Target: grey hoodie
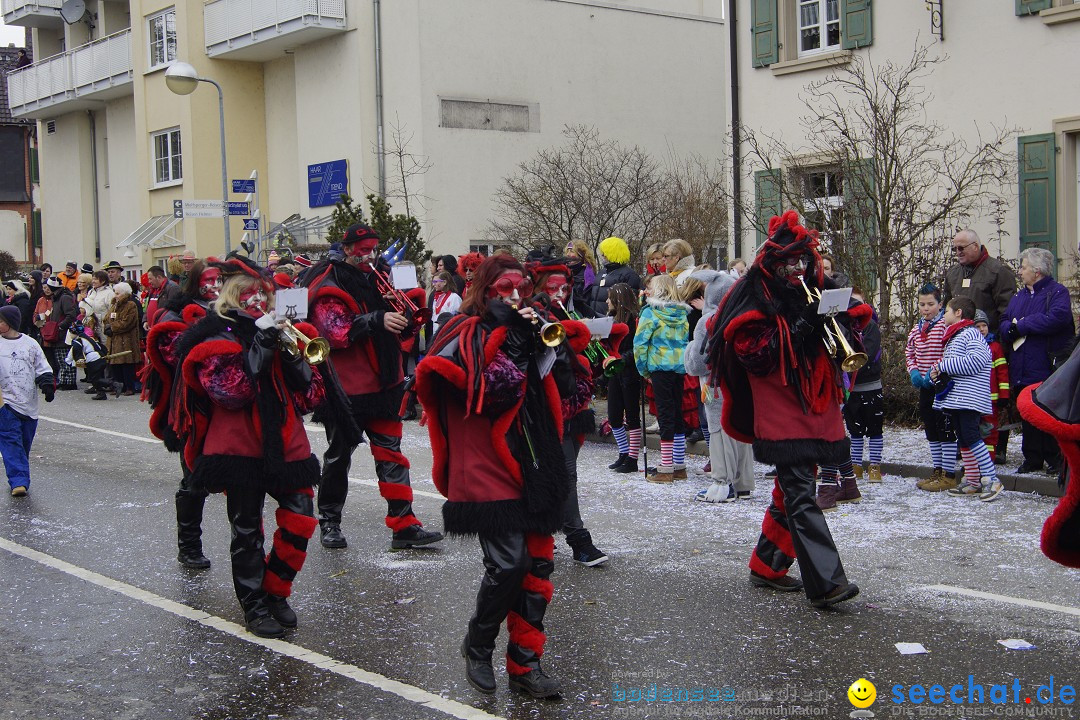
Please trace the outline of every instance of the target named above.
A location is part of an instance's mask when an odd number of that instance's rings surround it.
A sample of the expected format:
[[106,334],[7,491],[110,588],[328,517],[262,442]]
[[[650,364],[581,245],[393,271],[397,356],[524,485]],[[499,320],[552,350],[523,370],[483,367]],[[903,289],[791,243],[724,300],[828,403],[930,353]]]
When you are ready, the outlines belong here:
[[728,273],[714,270],[704,269],[695,272],[689,276],[705,283],[703,312],[701,320],[696,325],[693,336],[684,353],[684,363],[687,375],[694,375],[707,382],[709,372],[706,361],[705,351],[708,341],[708,321],[715,313],[724,297],[738,279]]

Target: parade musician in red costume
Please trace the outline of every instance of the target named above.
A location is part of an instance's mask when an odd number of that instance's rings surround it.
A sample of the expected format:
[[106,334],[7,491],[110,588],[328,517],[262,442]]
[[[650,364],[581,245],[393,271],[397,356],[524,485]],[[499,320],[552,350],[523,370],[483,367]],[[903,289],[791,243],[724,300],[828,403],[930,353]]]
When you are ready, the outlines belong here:
[[[176,435],[185,439],[184,460],[191,469],[190,486],[197,491],[225,492],[227,511],[232,531],[231,554],[234,587],[250,631],[262,637],[279,637],[298,620],[287,601],[294,579],[305,561],[308,541],[314,531],[313,486],[319,481],[319,464],[310,447],[301,416],[324,401],[324,384],[319,370],[307,364],[300,353],[292,354],[282,349],[282,322],[269,314],[273,304],[272,283],[266,273],[246,258],[231,255],[219,268],[226,279],[208,314],[180,337],[176,353],[184,389],[178,400]],[[266,494],[277,500],[277,529],[269,555],[264,555],[263,508]],[[316,335],[315,327],[297,322],[296,328],[310,338]]]
[[372,269],[376,267],[388,275],[389,267],[377,256],[378,234],[362,223],[347,228],[341,241],[345,260],[323,259],[303,275],[309,294],[309,320],[330,343],[330,364],[349,399],[346,413],[320,413],[317,418],[324,424],[329,446],[323,458],[323,471],[317,500],[322,546],[329,548],[345,548],[348,542],[341,530],[342,513],[348,490],[348,475],[352,453],[362,439],[357,430],[363,431],[371,445],[380,493],[387,502],[386,524],[393,532],[391,549],[403,549],[442,541],[442,533],[425,530],[413,511],[408,459],[401,452],[402,421],[399,414],[404,390],[401,335],[415,332],[410,318],[394,310],[380,292]]
[[[539,667],[545,641],[543,618],[553,592],[553,532],[560,528],[569,480],[561,447],[563,398],[575,393],[574,358],[566,343],[552,349],[540,343],[537,312],[525,302],[532,293],[532,281],[517,259],[499,254],[482,262],[459,313],[446,322],[417,371],[416,389],[425,413],[434,455],[433,476],[437,489],[448,499],[443,508],[444,528],[451,534],[479,536],[486,571],[461,649],[466,659],[466,678],[480,693],[495,693],[492,653],[504,618],[510,635],[506,657],[511,689],[538,697],[557,696],[561,685]],[[588,333],[580,323],[568,323],[567,335]]]

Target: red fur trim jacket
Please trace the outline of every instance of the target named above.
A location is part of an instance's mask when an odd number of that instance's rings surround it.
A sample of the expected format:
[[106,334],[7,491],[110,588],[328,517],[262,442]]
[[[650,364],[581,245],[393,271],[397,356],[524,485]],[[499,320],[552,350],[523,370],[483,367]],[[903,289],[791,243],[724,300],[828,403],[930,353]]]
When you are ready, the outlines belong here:
[[[184,459],[192,471],[192,485],[212,492],[250,486],[265,491],[309,487],[318,482],[319,464],[312,452],[301,419],[325,398],[324,382],[318,369],[278,351],[276,331],[256,330],[252,319],[244,314],[234,314],[229,321],[212,314],[185,333],[179,349],[184,390],[180,399],[178,436],[185,438]],[[312,338],[317,333],[313,326],[297,322],[297,329]]]
[[552,532],[559,527],[562,501],[567,493],[568,479],[561,449],[563,396],[570,396],[577,390],[572,364],[577,360],[565,345],[554,351],[554,364],[546,374],[540,368],[552,359],[546,356],[549,351],[535,344],[534,329],[499,325],[490,317],[457,315],[440,330],[437,343],[417,366],[416,391],[425,411],[434,458],[433,475],[437,489],[447,498],[443,511],[445,529],[452,534],[499,534],[512,531]]

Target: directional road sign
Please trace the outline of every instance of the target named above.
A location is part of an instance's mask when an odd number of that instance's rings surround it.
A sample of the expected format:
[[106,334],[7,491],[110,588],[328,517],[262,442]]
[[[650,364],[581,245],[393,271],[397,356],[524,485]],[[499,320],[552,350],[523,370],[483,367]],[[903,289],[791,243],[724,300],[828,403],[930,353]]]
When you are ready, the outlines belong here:
[[250,203],[245,201],[230,201],[228,204],[230,216],[245,216],[250,214]]

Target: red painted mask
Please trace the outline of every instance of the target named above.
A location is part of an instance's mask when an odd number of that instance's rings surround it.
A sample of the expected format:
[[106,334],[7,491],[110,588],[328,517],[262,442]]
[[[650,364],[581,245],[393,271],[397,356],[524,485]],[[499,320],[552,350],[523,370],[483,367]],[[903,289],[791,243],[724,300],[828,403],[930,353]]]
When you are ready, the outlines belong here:
[[519,272],[511,270],[499,277],[488,289],[487,295],[489,299],[498,297],[504,302],[511,305],[519,305],[523,299],[531,296],[533,292],[533,284],[531,279],[524,276]]
[[786,279],[792,285],[800,285],[802,276],[803,277],[807,269],[807,260],[805,256],[785,258],[783,262],[778,265],[776,271],[776,275],[780,278]]
[[260,317],[266,313],[268,308],[268,297],[261,282],[255,281],[241,292],[239,298],[241,308],[250,315],[256,318]]
[[348,262],[355,265],[372,265],[376,254],[377,240],[373,238],[369,238],[346,244],[343,249]]
[[201,298],[207,301],[213,301],[219,296],[222,284],[219,268],[208,268],[202,272],[199,278],[198,291]]
[[567,284],[567,279],[565,275],[558,273],[549,276],[545,283],[544,292],[554,301],[561,303],[565,303],[568,299],[570,294],[571,286]]

